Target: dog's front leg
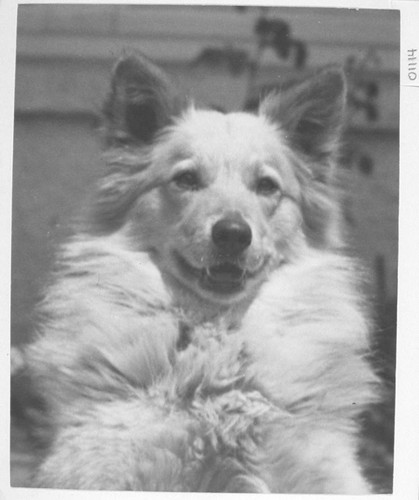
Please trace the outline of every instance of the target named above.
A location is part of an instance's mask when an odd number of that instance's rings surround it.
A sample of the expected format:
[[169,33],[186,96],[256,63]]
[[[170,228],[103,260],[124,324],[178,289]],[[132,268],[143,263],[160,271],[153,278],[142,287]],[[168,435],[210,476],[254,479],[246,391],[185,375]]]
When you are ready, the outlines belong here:
[[[40,393],[46,399],[49,443],[46,458],[39,468],[33,486],[52,488],[115,490],[155,490],[172,491],[192,489],[191,482],[196,475],[192,471],[199,460],[194,460],[194,435],[191,421],[174,402],[173,365],[176,355],[176,341],[178,337],[178,321],[169,313],[161,312],[157,315],[129,318],[118,316],[118,320],[125,327],[112,337],[104,327],[100,330],[84,327],[81,347],[78,338],[67,336],[62,340],[58,335],[47,334],[28,350],[28,368]],[[107,318],[108,323],[112,326],[112,318]]]
[[267,456],[266,470],[268,474],[264,477],[274,493],[342,494],[364,495],[373,493],[362,473],[360,464],[358,463],[354,436],[348,437],[344,433],[317,427],[313,423],[302,426],[278,426],[270,436],[266,448]]
[[104,402],[84,408],[75,408],[70,422],[58,432],[51,446],[48,456],[38,469],[34,486],[48,488],[97,490],[181,491],[191,491],[195,486],[193,482],[199,475],[200,461],[194,447],[194,425],[186,415],[152,401],[143,393],[133,397],[129,402],[124,400]]
[[220,458],[213,463],[206,466],[199,489],[201,491],[216,493],[272,493],[265,481],[256,475],[255,471],[249,470],[241,463],[236,459],[231,456],[226,458]]
[[254,476],[242,475],[237,475],[230,480],[226,486],[224,492],[229,493],[271,493],[271,492],[265,482],[258,478]]

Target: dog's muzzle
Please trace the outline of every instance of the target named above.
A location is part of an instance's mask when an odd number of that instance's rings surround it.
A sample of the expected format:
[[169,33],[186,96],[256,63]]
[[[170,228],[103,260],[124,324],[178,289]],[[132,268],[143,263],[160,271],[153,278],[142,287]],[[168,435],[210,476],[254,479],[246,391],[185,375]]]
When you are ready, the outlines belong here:
[[252,239],[252,232],[248,223],[238,214],[233,213],[222,218],[215,222],[211,230],[212,255],[213,253],[212,263],[202,268],[195,267],[180,254],[176,254],[176,259],[183,274],[197,280],[200,287],[213,293],[226,295],[237,293],[244,289],[247,279],[250,275],[247,269],[241,264],[245,262],[244,254],[247,248],[251,245]]

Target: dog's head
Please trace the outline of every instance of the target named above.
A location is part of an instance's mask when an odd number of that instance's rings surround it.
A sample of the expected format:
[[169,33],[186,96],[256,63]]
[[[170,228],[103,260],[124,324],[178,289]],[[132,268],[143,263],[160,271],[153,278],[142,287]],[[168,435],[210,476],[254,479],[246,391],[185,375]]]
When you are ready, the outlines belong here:
[[140,55],[130,55],[119,62],[114,72],[111,90],[105,109],[109,172],[100,185],[94,211],[95,225],[102,231],[124,231],[139,249],[149,251],[154,257],[163,274],[206,300],[227,303],[238,301],[255,289],[273,269],[297,257],[307,244],[330,246],[337,237],[333,228],[335,208],[327,186],[331,168],[334,163],[345,97],[344,79],[339,69],[329,68],[279,94],[270,94],[261,103],[257,114],[239,112],[226,114],[209,110],[198,110],[178,99],[169,81],[162,71]]

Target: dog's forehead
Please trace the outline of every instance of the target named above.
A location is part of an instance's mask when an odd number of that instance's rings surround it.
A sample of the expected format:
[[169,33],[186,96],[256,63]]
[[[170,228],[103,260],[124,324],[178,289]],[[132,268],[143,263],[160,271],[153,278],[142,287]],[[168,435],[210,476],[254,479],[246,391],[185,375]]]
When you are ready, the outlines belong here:
[[190,149],[192,154],[199,154],[210,158],[221,155],[239,160],[245,159],[251,161],[258,158],[262,160],[266,157],[271,157],[280,154],[284,143],[281,132],[264,117],[242,112],[224,114],[216,111],[204,111],[191,109],[178,121],[175,131],[178,140]]

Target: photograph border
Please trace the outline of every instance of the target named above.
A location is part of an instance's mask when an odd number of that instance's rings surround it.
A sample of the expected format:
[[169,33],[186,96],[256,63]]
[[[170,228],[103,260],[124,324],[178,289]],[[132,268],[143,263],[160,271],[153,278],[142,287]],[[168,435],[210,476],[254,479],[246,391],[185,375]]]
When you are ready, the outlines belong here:
[[[419,78],[413,81],[409,76],[409,50],[417,49],[419,55],[419,3],[414,0],[397,1],[367,0],[306,1],[302,2],[294,1],[260,2],[205,2],[205,5],[268,5],[276,7],[320,7],[399,10],[401,18],[400,75],[400,168],[398,294],[395,452],[395,460],[393,494],[373,496],[404,500],[417,499],[419,495],[419,428],[418,377],[419,337],[415,321],[417,314],[419,291],[419,268],[417,255],[419,247],[419,226],[414,220],[419,211],[419,172],[417,156],[419,155],[417,133],[419,129]],[[0,256],[5,278],[1,280],[0,289],[1,310],[0,315],[3,334],[0,338],[2,394],[0,421],[5,423],[5,429],[0,435],[0,447],[2,454],[0,473],[0,497],[21,499],[56,498],[56,490],[40,490],[21,488],[10,488],[10,437],[9,433],[10,419],[10,320],[11,214],[15,82],[17,7],[24,4],[107,4],[165,4],[180,5],[186,2],[164,1],[98,1],[43,2],[35,1],[18,2],[11,0],[0,5],[0,18],[2,27],[0,55],[6,69],[1,79],[1,87],[3,106],[0,132],[2,140],[0,156],[0,190],[2,241]],[[103,492],[60,491],[60,498],[135,498],[139,495],[180,498],[198,493]],[[284,495],[280,498],[325,498],[320,495]],[[217,497],[232,498],[227,494],[217,494]],[[235,494],[235,498],[248,497]],[[328,494],[327,498],[340,497]],[[353,498],[349,495],[341,498]]]

